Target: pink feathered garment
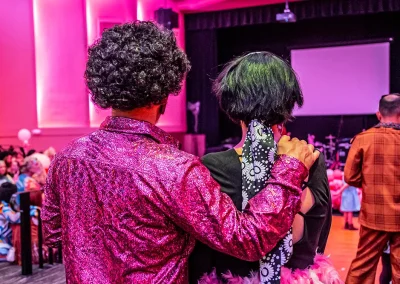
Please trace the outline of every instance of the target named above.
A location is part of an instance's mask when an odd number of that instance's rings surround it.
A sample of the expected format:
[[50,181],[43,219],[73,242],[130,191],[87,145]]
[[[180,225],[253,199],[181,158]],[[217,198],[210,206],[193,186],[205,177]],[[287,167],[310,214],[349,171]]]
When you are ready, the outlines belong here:
[[226,284],[224,283],[233,284],[259,284],[260,282],[259,276],[258,272],[251,272],[251,274],[247,277],[241,278],[243,277],[232,275],[229,271],[225,274],[223,274],[221,278],[218,278],[218,277],[215,270],[213,272],[209,274],[205,274],[198,282],[198,284]]
[[314,264],[308,269],[303,270],[297,269],[293,271],[287,268],[283,267],[281,271],[281,284],[340,284],[344,283],[340,278],[338,273],[327,256],[317,254],[314,260]]
[[[342,284],[344,283],[340,278],[338,273],[327,256],[320,255],[316,255],[314,263],[309,269],[302,270],[298,269],[293,271],[285,267],[282,268],[281,273],[281,284]],[[229,272],[222,275],[223,279],[219,279],[215,271],[214,271],[208,275],[204,275],[199,281],[198,284],[221,284],[225,283],[232,284],[260,284],[259,274],[255,272],[251,273],[249,277],[240,277],[234,276]]]

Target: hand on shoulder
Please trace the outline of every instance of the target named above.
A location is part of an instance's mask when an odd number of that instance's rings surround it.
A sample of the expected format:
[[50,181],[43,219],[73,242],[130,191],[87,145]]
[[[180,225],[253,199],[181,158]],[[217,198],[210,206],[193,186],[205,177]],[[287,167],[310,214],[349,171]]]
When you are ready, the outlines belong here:
[[321,152],[314,150],[314,146],[310,144],[303,140],[300,140],[296,138],[291,138],[285,135],[280,140],[278,144],[278,155],[286,155],[297,159],[305,165],[309,170],[318,158]]

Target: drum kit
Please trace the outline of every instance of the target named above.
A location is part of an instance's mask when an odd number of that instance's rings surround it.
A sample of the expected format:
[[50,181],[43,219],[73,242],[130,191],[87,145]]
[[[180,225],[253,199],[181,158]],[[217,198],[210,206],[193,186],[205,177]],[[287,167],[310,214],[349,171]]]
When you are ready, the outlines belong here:
[[343,169],[345,165],[348,153],[351,146],[351,138],[344,138],[338,139],[330,134],[329,136],[325,137],[328,143],[315,142],[314,144],[315,148],[319,150],[320,152],[324,154],[327,166],[327,168],[332,169]]

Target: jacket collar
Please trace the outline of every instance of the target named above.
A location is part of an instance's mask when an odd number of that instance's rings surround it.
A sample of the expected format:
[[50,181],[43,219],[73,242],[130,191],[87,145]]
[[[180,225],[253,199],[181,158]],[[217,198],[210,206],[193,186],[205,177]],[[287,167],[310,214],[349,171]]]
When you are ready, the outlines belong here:
[[179,142],[169,134],[164,131],[158,127],[148,122],[135,120],[130,118],[109,116],[104,121],[99,128],[102,130],[138,135],[144,135],[150,137],[158,143],[163,144],[168,144],[179,148]]

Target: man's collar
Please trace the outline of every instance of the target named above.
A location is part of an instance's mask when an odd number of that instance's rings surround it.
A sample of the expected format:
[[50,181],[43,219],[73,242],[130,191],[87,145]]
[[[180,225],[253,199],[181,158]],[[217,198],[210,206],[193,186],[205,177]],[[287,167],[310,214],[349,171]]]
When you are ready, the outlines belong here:
[[385,123],[381,123],[383,122],[379,123],[374,127],[379,128],[392,128],[398,130],[400,130],[400,124],[398,123],[391,123],[393,122]]
[[125,117],[108,116],[101,125],[100,128],[102,130],[139,135],[145,135],[150,137],[157,142],[161,144],[168,144],[179,148],[179,142],[169,134],[165,132],[156,126],[148,122],[144,121],[140,121]]

